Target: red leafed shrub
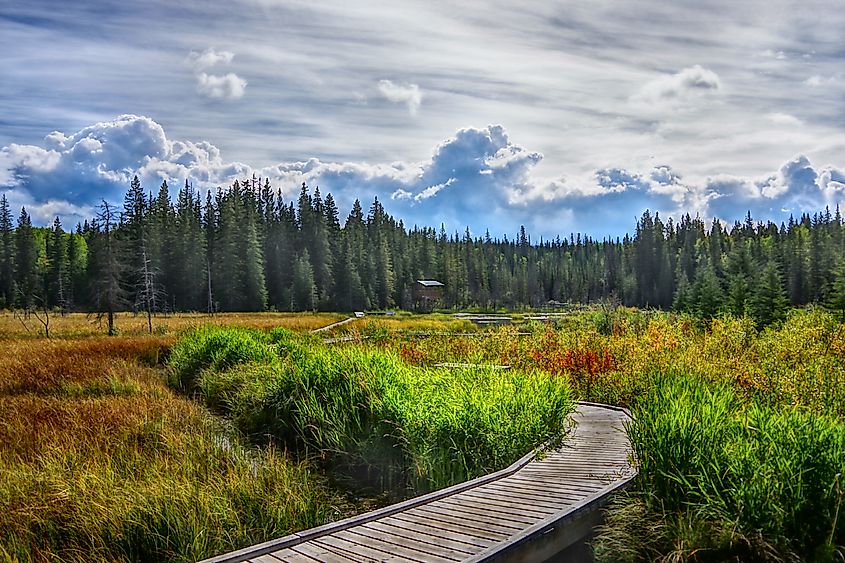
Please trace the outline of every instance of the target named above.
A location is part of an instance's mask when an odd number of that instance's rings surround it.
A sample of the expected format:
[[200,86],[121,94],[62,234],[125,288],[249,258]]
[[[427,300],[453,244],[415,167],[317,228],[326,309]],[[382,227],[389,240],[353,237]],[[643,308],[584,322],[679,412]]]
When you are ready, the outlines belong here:
[[530,351],[530,355],[537,367],[550,373],[559,375],[566,373],[576,377],[583,376],[591,377],[608,372],[617,370],[616,362],[613,356],[606,347],[596,350],[584,347],[561,349],[554,331],[547,331],[541,343],[540,347]]
[[616,363],[612,355],[607,348],[597,351],[581,348],[563,350],[562,349],[534,349],[530,354],[538,367],[550,373],[557,374],[568,373],[577,376],[592,376],[616,370]]
[[424,359],[425,355],[424,353],[417,349],[409,346],[403,345],[399,351],[401,359],[405,362],[409,364],[416,365],[420,365]]

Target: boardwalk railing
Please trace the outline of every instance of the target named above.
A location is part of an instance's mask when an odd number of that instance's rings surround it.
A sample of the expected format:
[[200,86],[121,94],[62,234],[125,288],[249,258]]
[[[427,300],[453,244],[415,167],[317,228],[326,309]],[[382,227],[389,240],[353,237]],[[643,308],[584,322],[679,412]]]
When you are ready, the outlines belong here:
[[580,402],[572,418],[574,428],[560,449],[538,456],[533,452],[501,471],[370,512],[209,559],[203,563],[263,563],[328,561],[344,563],[366,561],[429,562],[542,561],[584,540],[600,520],[600,508],[608,502],[612,494],[630,485],[637,472],[631,465],[630,446],[623,427],[630,417],[624,409]]

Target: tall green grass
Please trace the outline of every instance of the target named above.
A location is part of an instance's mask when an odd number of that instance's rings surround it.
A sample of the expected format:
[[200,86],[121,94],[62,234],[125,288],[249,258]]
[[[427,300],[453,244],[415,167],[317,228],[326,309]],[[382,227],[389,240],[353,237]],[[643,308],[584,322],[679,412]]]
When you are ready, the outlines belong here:
[[646,561],[663,560],[706,561],[742,560],[747,561],[840,560],[845,539],[845,515],[840,515],[845,469],[845,424],[839,419],[788,406],[779,407],[746,400],[727,385],[710,383],[680,372],[660,377],[650,392],[635,402],[629,434],[640,469],[635,491],[612,510],[596,548],[599,561]]
[[339,475],[368,477],[384,488],[396,490],[408,487],[417,492],[448,485],[506,466],[539,444],[560,439],[565,431],[565,418],[573,407],[565,380],[527,371],[502,372],[489,369],[428,369],[405,364],[396,353],[352,347],[334,348],[324,346],[317,340],[278,330],[268,335],[250,331],[207,328],[188,334],[174,346],[171,356],[172,381],[198,390],[210,405],[231,417],[239,429],[258,440],[272,440],[301,453],[318,457]]

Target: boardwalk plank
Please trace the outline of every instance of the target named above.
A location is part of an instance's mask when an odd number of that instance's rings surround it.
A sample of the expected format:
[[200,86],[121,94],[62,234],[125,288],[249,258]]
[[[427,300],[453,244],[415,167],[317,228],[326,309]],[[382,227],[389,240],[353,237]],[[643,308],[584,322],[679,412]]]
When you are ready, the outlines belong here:
[[303,554],[295,552],[291,549],[284,549],[270,554],[278,560],[287,563],[314,563],[318,560]]
[[628,415],[619,409],[597,405],[580,403],[577,408],[568,436],[559,450],[546,452],[544,458],[515,466],[480,482],[471,482],[459,488],[397,507],[395,513],[354,519],[310,531],[310,540],[284,538],[275,545],[291,546],[272,551],[273,542],[217,558],[207,563],[230,563],[236,561],[254,563],[312,563],[319,561],[338,563],[369,561],[400,563],[453,563],[466,559],[481,561],[495,554],[514,553],[502,551],[524,545],[525,541],[549,530],[566,512],[568,505],[573,509],[595,502],[599,493],[627,484],[636,472],[630,465],[633,454],[625,432]]
[[448,512],[441,512],[429,510],[419,510],[417,511],[407,511],[393,516],[403,520],[410,520],[424,525],[428,522],[433,526],[451,529],[456,528],[494,542],[499,542],[517,532],[520,528],[506,527],[498,523],[490,523],[477,520],[471,520],[463,516]]
[[250,559],[248,563],[280,563],[282,560],[273,556],[272,554],[266,554]]
[[390,549],[397,546],[384,545],[354,535],[348,529],[313,540],[319,544],[343,551],[344,555],[358,557],[371,561],[397,563],[422,563],[426,561],[424,554],[418,553],[414,550]]
[[418,529],[405,525],[400,521],[394,521],[392,524],[384,521],[374,521],[364,525],[362,528],[373,529],[394,536],[401,541],[402,538],[413,540],[444,547],[459,553],[472,554],[478,551],[479,546],[473,543],[469,543],[465,541],[466,536],[453,533],[437,534],[430,527],[427,531]]
[[495,539],[488,538],[488,534],[480,530],[470,529],[465,526],[458,526],[430,518],[424,519],[422,523],[406,513],[392,516],[377,522],[415,531],[420,534],[427,535],[437,538],[447,537],[477,548],[485,548],[508,536],[497,534]]
[[331,551],[320,545],[310,542],[304,542],[289,549],[295,552],[309,556],[318,561],[328,563],[339,563],[360,562],[361,558],[355,559],[344,556],[335,551]]
[[495,489],[488,489],[484,491],[475,490],[466,493],[461,497],[472,499],[481,502],[489,502],[497,506],[513,507],[523,509],[530,509],[534,510],[539,514],[541,518],[559,511],[561,507],[559,503],[550,503],[547,498],[535,499],[529,499],[516,493],[507,490]]
[[488,503],[480,503],[463,495],[459,498],[453,499],[442,499],[441,504],[454,511],[464,512],[473,515],[487,515],[494,518],[498,521],[511,521],[522,527],[529,526],[542,519],[547,514],[532,512],[528,512],[517,509],[513,509]]
[[580,500],[589,495],[585,494],[564,493],[548,489],[544,491],[539,489],[535,490],[528,490],[507,486],[495,487],[490,487],[483,492],[493,494],[506,498],[520,499],[525,502],[529,503],[556,511],[559,511],[562,507]]
[[421,514],[431,513],[439,518],[454,522],[458,524],[465,524],[469,526],[480,527],[508,535],[508,537],[518,532],[525,527],[528,523],[492,516],[486,511],[475,511],[475,510],[457,507],[427,505],[418,509]]
[[404,538],[400,539],[376,530],[367,527],[367,524],[342,532],[345,538],[389,552],[394,553],[423,562],[439,562],[446,563],[458,561],[464,557],[457,555],[452,551],[435,545]]
[[522,480],[508,479],[489,485],[515,491],[524,491],[526,495],[546,493],[553,496],[560,495],[578,495],[589,496],[602,488],[598,483],[587,484],[578,482],[566,482],[562,483],[548,482],[539,482],[532,480]]

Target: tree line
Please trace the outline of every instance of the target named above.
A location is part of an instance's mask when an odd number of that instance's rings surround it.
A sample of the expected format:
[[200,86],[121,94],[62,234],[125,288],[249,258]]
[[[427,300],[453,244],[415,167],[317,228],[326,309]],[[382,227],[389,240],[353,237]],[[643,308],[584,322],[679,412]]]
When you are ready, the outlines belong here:
[[410,228],[387,213],[376,197],[366,213],[357,199],[342,224],[334,197],[302,184],[297,200],[288,201],[266,181],[254,177],[202,194],[186,182],[173,199],[166,181],[155,194],[145,192],[136,176],[132,181],[121,208],[103,201],[96,215],[67,233],[57,217],[50,228],[34,227],[24,207],[15,222],[5,195],[0,198],[0,308],[96,312],[112,318],[114,311],[130,310],[151,315],[176,311],[282,311],[414,308],[414,280],[435,278],[445,284],[442,308],[514,309],[614,299],[626,305],[678,310],[711,317],[722,312],[751,316],[762,326],[782,318],[789,305],[824,304],[845,314],[845,237],[839,209],[789,219],[787,223],[755,222],[750,215],[730,226],[685,215],[677,222],[646,211],[637,222],[633,236],[599,240],[578,234],[533,242],[522,227],[511,239],[446,231],[427,226]]

